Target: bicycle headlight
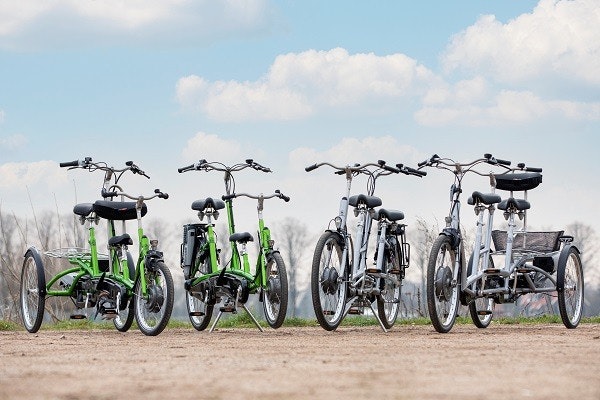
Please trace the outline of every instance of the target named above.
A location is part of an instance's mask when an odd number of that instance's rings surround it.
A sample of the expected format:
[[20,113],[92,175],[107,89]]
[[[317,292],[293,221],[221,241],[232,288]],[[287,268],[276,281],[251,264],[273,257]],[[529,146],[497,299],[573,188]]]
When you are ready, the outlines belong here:
[[342,225],[342,218],[339,216],[338,216],[334,218],[334,222],[337,229],[340,229]]

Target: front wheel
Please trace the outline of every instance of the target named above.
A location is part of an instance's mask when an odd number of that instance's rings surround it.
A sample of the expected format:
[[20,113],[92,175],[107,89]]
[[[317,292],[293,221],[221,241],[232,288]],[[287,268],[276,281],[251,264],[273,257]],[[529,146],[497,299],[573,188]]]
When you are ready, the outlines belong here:
[[321,236],[316,246],[313,258],[311,276],[311,290],[313,306],[316,318],[320,325],[326,330],[331,331],[337,329],[343,318],[347,295],[347,274],[345,270],[346,264],[343,259],[343,238],[337,233],[328,231]]
[[267,277],[267,287],[264,293],[263,306],[265,317],[269,325],[275,329],[279,328],[283,323],[287,312],[288,298],[288,284],[286,268],[284,261],[280,254],[276,252],[269,256],[266,267]]
[[[153,336],[157,335],[163,331],[167,324],[171,315],[174,299],[174,289],[172,276],[170,271],[163,261],[157,261],[154,267],[150,268],[146,265],[145,277],[141,277],[136,284],[134,291],[135,295],[135,317],[140,330],[147,336]],[[147,286],[147,294],[143,295],[141,281],[144,278]]]
[[28,332],[33,333],[38,331],[42,323],[44,313],[46,286],[44,267],[39,253],[35,249],[31,248],[26,252],[21,275],[20,290],[20,299],[21,313],[24,325]]
[[581,320],[584,294],[584,282],[582,264],[579,253],[576,248],[570,247],[565,247],[560,253],[557,271],[557,282],[558,302],[561,318],[565,326],[570,329],[576,328]]
[[459,288],[457,276],[454,271],[457,265],[458,255],[455,248],[451,247],[451,238],[445,235],[440,235],[435,241],[432,247],[427,268],[427,301],[430,318],[435,329],[440,333],[445,333],[449,332],[455,321],[457,313],[459,301]]
[[[493,297],[477,297],[469,303],[469,310],[471,318],[475,326],[479,328],[487,328],[490,324],[492,320],[495,303]],[[470,256],[467,270],[469,275],[471,275],[473,268],[473,255]],[[488,268],[493,270],[494,264],[491,255],[488,255]],[[480,263],[482,262],[483,256],[482,254],[479,258]],[[474,284],[481,286],[481,281],[479,281]]]

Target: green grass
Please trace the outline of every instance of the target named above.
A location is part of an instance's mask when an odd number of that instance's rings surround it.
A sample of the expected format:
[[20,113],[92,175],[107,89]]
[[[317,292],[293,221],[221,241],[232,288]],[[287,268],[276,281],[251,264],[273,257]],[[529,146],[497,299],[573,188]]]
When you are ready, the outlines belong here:
[[[50,331],[91,330],[115,330],[113,322],[107,321],[73,320],[66,320],[53,323],[44,323],[40,329]],[[544,315],[536,317],[502,317],[493,319],[494,324],[509,325],[561,324],[563,324],[559,315]],[[248,314],[244,312],[240,312],[221,319],[216,328],[254,328],[255,326]],[[348,327],[359,327],[378,326],[377,320],[370,316],[348,316],[342,321],[341,326]],[[319,325],[315,319],[291,317],[284,321],[283,327],[318,327]],[[417,318],[403,319],[399,318],[396,323],[397,326],[408,325],[424,326],[431,324],[429,318]],[[25,330],[20,323],[4,320],[0,320],[0,331],[16,331]],[[187,320],[170,319],[167,329],[191,329],[191,323]],[[600,323],[600,316],[582,318],[581,324]],[[458,317],[455,324],[472,325],[471,317]],[[264,329],[268,326],[265,320],[258,321]],[[138,330],[135,322],[130,330]]]

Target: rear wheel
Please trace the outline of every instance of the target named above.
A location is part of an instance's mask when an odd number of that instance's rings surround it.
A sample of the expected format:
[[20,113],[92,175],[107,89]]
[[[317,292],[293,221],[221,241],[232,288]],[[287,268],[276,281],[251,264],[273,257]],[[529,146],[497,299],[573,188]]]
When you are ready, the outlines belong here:
[[146,264],[145,278],[147,286],[147,293],[145,296],[142,291],[141,278],[138,281],[135,287],[135,317],[138,324],[139,328],[145,335],[152,336],[158,335],[166,326],[170,318],[173,306],[174,297],[173,290],[173,282],[171,273],[167,266],[161,261],[157,261],[155,267],[151,269]]
[[[214,299],[211,299],[212,293],[207,289],[211,286],[204,286],[203,289],[193,292],[186,290],[186,302],[189,318],[192,325],[196,330],[201,331],[205,330],[208,326],[212,317],[214,306]],[[199,266],[197,271],[192,278],[192,281],[199,277],[209,274],[211,270],[210,257],[207,253],[204,254],[198,253],[194,264]],[[209,284],[204,281],[205,285]]]
[[[113,319],[113,323],[116,329],[121,332],[125,332],[129,330],[133,322],[135,314],[134,307],[134,302],[133,297],[127,300],[128,304],[118,311],[117,316]],[[136,280],[135,279],[135,265],[132,257],[130,252],[127,252],[127,263],[129,272],[129,276],[132,281]]]
[[[492,320],[495,303],[493,297],[477,297],[469,303],[469,310],[471,318],[475,326],[479,328],[487,328],[490,324]],[[470,256],[468,267],[468,276],[473,272],[473,255]],[[494,264],[491,256],[488,254],[488,268],[494,268]],[[481,263],[483,259],[483,254],[479,258],[479,262]],[[481,286],[481,281],[478,281],[474,284]],[[475,288],[479,290],[479,287]]]
[[31,248],[26,252],[21,275],[20,290],[20,299],[21,313],[24,325],[28,332],[33,333],[38,331],[42,323],[44,313],[46,286],[44,267],[39,253],[35,249]]
[[455,321],[459,303],[459,286],[457,280],[453,277],[458,275],[454,273],[456,267],[458,255],[451,245],[451,238],[445,235],[440,235],[435,241],[431,249],[427,270],[427,301],[430,318],[434,327],[438,332],[443,333],[449,332]]
[[343,269],[345,264],[342,259],[343,255],[343,242],[341,237],[338,233],[328,231],[321,236],[316,246],[312,264],[311,279],[311,291],[314,311],[318,322],[325,329],[331,331],[336,329],[343,320],[347,294],[347,275]]
[[558,302],[561,318],[565,326],[570,329],[576,328],[581,320],[584,294],[584,282],[581,258],[577,249],[569,246],[564,248],[560,253],[557,271],[557,282]]
[[275,329],[279,328],[283,323],[287,312],[288,298],[288,284],[286,268],[284,261],[280,254],[276,252],[269,256],[266,267],[267,279],[267,287],[264,293],[263,302],[263,306],[265,317],[269,325]]
[[378,315],[385,328],[388,329],[392,328],[396,321],[399,312],[401,293],[401,282],[395,277],[388,277],[390,276],[381,278],[382,282],[382,293],[377,298]]

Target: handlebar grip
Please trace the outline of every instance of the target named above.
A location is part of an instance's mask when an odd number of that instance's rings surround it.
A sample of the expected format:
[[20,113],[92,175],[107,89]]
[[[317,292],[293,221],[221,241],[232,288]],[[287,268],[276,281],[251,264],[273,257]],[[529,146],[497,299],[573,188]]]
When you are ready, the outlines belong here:
[[161,193],[161,195],[160,193],[158,197],[160,198],[167,199],[169,198],[169,197],[168,193]]
[[103,198],[106,198],[115,197],[119,194],[115,191],[111,191],[111,192],[106,191],[102,191],[101,194]]
[[191,164],[191,165],[184,167],[178,168],[178,172],[181,173],[191,169],[194,167],[194,164]]
[[236,197],[236,194],[232,194],[228,195],[224,195],[222,196],[222,200],[224,201],[232,199]]
[[504,160],[500,159],[496,159],[497,163],[499,164],[508,166],[511,165],[511,161]]
[[313,165],[306,167],[305,170],[307,172],[309,172],[317,168],[317,164],[313,164]]
[[386,165],[384,164],[385,165],[381,165],[381,169],[382,168],[387,171],[395,173],[399,173],[400,171],[400,169]]
[[290,201],[290,197],[285,195],[281,194],[280,198],[284,200],[285,202],[289,202]]
[[427,175],[427,172],[425,171],[421,171],[414,169],[410,167],[406,167],[406,170],[410,173],[414,175],[422,177]]
[[536,172],[540,173],[542,172],[542,168],[532,167],[526,167],[525,170],[529,172]]
[[69,162],[62,162],[58,165],[61,167],[74,167],[79,166],[79,161],[77,160]]
[[417,165],[419,166],[417,167],[421,167],[425,165],[429,162],[429,160],[425,160],[421,162],[420,161]]

